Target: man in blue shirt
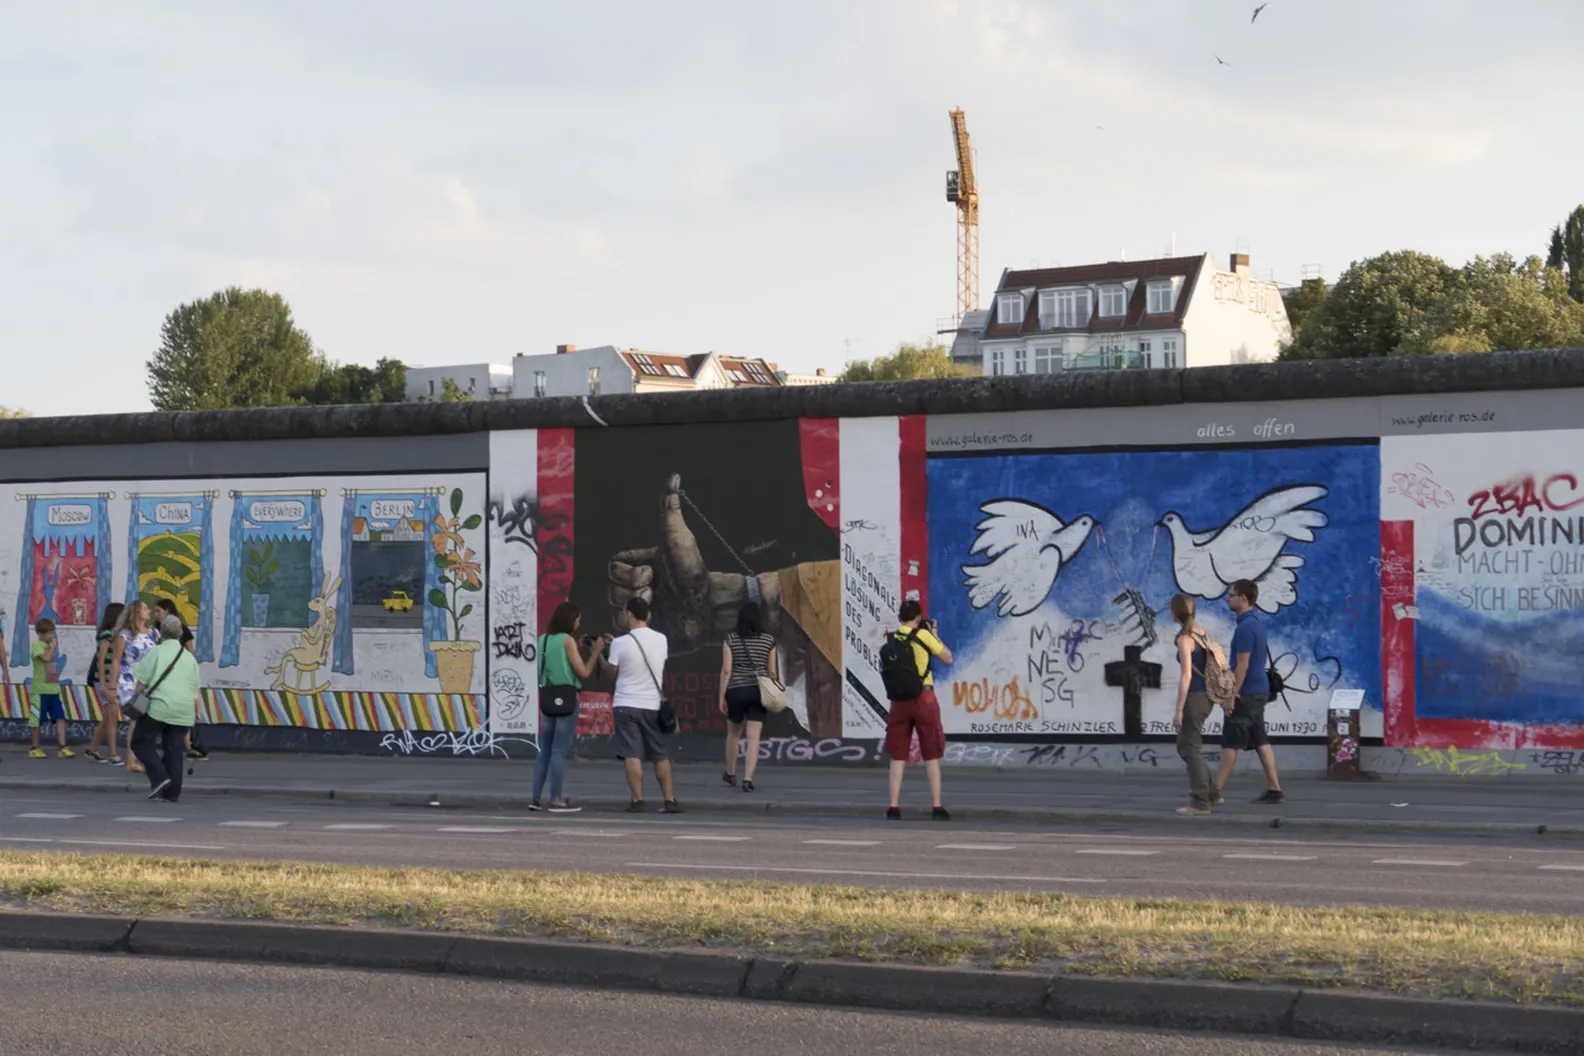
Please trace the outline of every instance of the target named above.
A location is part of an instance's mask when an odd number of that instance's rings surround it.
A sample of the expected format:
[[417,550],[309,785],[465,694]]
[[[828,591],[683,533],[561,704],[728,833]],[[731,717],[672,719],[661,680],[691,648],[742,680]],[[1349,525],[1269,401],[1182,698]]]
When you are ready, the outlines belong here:
[[1270,697],[1269,652],[1265,628],[1254,612],[1259,586],[1246,579],[1231,584],[1228,595],[1228,606],[1237,619],[1231,650],[1237,687],[1235,705],[1223,724],[1222,745],[1223,749],[1216,781],[1216,791],[1212,803],[1222,802],[1221,792],[1234,769],[1238,751],[1256,750],[1267,780],[1267,791],[1254,802],[1264,804],[1276,804],[1285,801],[1278,777],[1274,752],[1268,741],[1264,712]]

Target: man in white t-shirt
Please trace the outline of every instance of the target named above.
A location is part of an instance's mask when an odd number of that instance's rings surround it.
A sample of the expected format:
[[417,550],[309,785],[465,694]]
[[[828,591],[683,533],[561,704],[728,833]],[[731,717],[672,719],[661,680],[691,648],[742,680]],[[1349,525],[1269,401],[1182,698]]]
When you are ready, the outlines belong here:
[[644,761],[651,762],[664,799],[663,813],[682,813],[674,794],[671,764],[659,719],[665,663],[668,657],[667,637],[649,627],[650,605],[644,598],[632,596],[624,607],[629,633],[615,639],[609,648],[608,662],[616,671],[613,705],[614,736],[618,758],[623,760],[632,800],[626,812],[635,813],[644,811],[642,780]]

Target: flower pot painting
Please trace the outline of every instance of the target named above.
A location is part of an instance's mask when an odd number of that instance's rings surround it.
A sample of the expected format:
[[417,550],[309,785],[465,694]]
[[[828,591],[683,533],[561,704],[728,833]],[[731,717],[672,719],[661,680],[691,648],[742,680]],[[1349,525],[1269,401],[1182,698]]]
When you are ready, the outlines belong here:
[[463,639],[463,620],[475,611],[474,603],[467,600],[467,595],[481,592],[483,584],[482,562],[475,551],[467,546],[463,533],[476,530],[483,522],[479,513],[461,517],[464,496],[460,489],[453,489],[449,496],[449,514],[442,512],[435,520],[430,538],[434,563],[439,572],[436,585],[428,594],[428,603],[446,614],[450,640],[432,642],[442,691],[448,693],[466,693],[470,690],[480,641]]

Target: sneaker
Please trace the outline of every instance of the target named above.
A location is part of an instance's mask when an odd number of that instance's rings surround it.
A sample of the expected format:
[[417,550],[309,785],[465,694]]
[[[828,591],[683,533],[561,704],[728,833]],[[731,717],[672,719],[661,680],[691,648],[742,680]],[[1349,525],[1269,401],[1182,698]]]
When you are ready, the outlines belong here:
[[735,786],[737,778],[734,774],[727,772],[722,775],[723,782],[729,786]]
[[942,806],[936,806],[932,808],[932,820],[941,821],[949,821],[951,816],[948,810]]
[[741,787],[743,792],[747,793],[751,793],[755,791],[755,786],[753,781],[749,780],[744,780]]
[[888,807],[886,813],[886,818],[889,820],[900,820],[902,817],[902,813],[899,807]]
[[110,756],[105,761],[108,765],[115,766],[124,766],[125,764],[123,759],[118,756]]
[[1268,790],[1259,797],[1252,801],[1257,804],[1263,804],[1267,805],[1284,803],[1285,798],[1284,793],[1279,790]]
[[1224,805],[1225,801],[1224,796],[1218,791],[1211,794],[1209,802],[1212,807],[1218,807]]
[[531,812],[538,812],[544,810],[539,799],[532,799],[527,809]]
[[194,747],[187,750],[186,754],[188,758],[203,760],[208,758],[208,753],[200,747]]
[[28,753],[29,757],[35,759],[42,759],[47,758],[47,754],[40,748],[33,748]]
[[1177,808],[1175,813],[1181,816],[1191,817],[1208,816],[1212,814],[1212,810],[1208,805],[1192,804]]
[[664,804],[661,812],[665,814],[680,814],[684,812],[676,800],[667,800]]
[[568,802],[564,802],[560,804],[552,803],[548,808],[549,813],[573,813],[580,812],[583,808],[573,805]]
[[629,813],[641,813],[645,812],[645,805],[643,800],[634,800],[629,805],[624,812]]
[[167,799],[164,795],[166,788],[170,785],[171,781],[167,778],[154,786],[148,795],[148,800]]
[[105,762],[105,757],[100,754],[97,750],[91,748],[85,750],[83,754],[88,759],[96,763],[101,763]]
[[58,751],[58,757],[64,759],[74,758],[77,754],[67,747],[61,747]]

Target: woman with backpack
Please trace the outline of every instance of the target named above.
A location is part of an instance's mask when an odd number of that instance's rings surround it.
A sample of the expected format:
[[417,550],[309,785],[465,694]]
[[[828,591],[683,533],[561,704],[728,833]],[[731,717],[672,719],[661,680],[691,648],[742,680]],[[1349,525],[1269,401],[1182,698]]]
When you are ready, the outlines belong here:
[[722,649],[720,710],[727,717],[726,761],[723,779],[727,785],[736,785],[736,767],[740,747],[745,731],[747,738],[745,770],[741,788],[746,794],[755,791],[754,780],[764,722],[769,713],[761,694],[760,677],[779,680],[775,638],[765,632],[762,614],[757,604],[750,602],[740,610],[735,632],[726,636]]
[[540,710],[537,743],[538,750],[532,781],[531,812],[543,809],[541,799],[547,778],[550,786],[549,812],[572,813],[582,809],[570,804],[563,795],[566,754],[575,736],[579,709],[579,692],[583,681],[594,677],[601,665],[601,652],[609,641],[608,637],[598,640],[585,637],[581,644],[591,651],[586,659],[576,637],[581,624],[580,608],[571,602],[562,602],[553,612],[545,634],[539,638],[539,698]]
[[[116,753],[116,741],[119,730],[120,712],[117,688],[118,678],[117,669],[112,662],[112,652],[117,630],[125,607],[122,603],[110,603],[105,607],[97,635],[96,651],[86,678],[86,685],[95,691],[99,703],[100,721],[85,752],[86,757],[95,762],[107,762],[112,765],[121,765],[122,760]],[[98,747],[103,742],[108,756],[99,754]]]
[[1196,622],[1195,598],[1179,593],[1170,600],[1170,613],[1179,626],[1175,641],[1181,668],[1173,724],[1177,731],[1177,751],[1188,767],[1190,803],[1176,810],[1182,816],[1208,816],[1221,799],[1212,782],[1211,772],[1202,752],[1204,725],[1217,703],[1230,712],[1232,684],[1224,652]]

